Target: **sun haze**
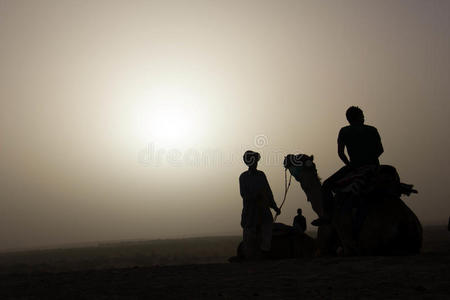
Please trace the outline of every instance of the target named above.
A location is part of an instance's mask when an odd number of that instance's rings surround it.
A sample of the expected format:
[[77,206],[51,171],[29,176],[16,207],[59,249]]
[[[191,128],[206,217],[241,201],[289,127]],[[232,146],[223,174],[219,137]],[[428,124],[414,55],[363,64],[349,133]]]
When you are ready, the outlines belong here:
[[[447,222],[450,212],[449,196],[450,60],[450,2],[444,0],[360,1],[190,1],[28,1],[2,0],[0,4],[0,51],[1,151],[0,250],[96,241],[239,234],[242,203],[239,193],[238,176],[245,168],[241,156],[247,148],[261,153],[260,169],[266,173],[277,202],[281,202],[284,190],[283,156],[289,153],[314,154],[320,177],[326,178],[342,165],[337,155],[336,139],[339,129],[346,125],[345,110],[355,104],[364,110],[367,123],[378,127],[385,151],[380,162],[396,166],[403,181],[414,184],[420,193],[404,199],[425,225]],[[299,207],[309,222],[316,217],[298,183],[294,182],[278,221],[290,224]]]

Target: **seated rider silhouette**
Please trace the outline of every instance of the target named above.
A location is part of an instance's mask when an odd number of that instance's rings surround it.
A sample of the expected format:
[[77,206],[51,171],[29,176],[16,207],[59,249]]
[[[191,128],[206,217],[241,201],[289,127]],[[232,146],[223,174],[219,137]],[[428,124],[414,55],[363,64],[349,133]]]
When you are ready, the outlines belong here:
[[[326,180],[324,182],[322,186],[323,192],[323,197],[324,215],[313,221],[312,225],[318,226],[324,222],[328,222],[330,218],[330,209],[333,199],[333,194],[332,192],[336,182],[343,178],[355,169],[365,166],[372,165],[379,165],[379,156],[384,152],[379,133],[375,127],[364,124],[364,116],[363,112],[359,107],[351,106],[346,112],[346,118],[351,125],[341,128],[338,137],[338,154],[341,160],[344,162],[345,166],[340,169]],[[344,152],[346,147],[349,158]]]

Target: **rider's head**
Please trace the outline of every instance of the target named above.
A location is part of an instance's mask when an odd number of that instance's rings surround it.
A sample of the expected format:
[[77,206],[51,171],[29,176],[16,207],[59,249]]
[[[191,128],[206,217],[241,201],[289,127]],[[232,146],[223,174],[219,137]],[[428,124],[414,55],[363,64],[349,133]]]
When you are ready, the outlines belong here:
[[346,117],[350,125],[359,125],[364,123],[364,116],[363,112],[359,107],[355,106],[351,106],[351,107],[347,109],[346,113]]
[[297,214],[300,215],[302,214],[302,209],[300,208],[298,209],[297,210]]
[[248,151],[245,152],[243,156],[244,163],[250,168],[254,168],[256,169],[258,162],[260,159],[260,154],[256,152],[248,150]]

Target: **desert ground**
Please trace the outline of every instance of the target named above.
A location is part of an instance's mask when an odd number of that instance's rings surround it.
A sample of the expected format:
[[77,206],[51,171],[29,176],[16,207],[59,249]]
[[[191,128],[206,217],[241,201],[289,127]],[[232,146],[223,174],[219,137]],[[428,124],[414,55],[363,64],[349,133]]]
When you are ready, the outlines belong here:
[[368,299],[372,298],[391,299],[450,299],[450,233],[445,226],[429,226],[424,228],[424,247],[421,255],[401,257],[323,257],[319,258],[253,262],[232,264],[226,262],[226,258],[233,255],[240,237],[226,237],[110,243],[87,247],[6,253],[0,254],[0,299],[181,299],[275,299]]

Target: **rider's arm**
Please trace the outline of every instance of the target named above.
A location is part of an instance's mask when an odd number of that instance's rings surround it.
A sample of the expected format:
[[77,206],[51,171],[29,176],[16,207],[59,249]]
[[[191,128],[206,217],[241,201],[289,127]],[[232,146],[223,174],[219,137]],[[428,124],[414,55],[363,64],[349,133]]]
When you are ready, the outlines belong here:
[[345,153],[345,133],[346,128],[344,126],[339,132],[337,141],[338,145],[338,154],[339,158],[343,161],[346,166],[350,166],[350,162],[348,158]]
[[342,141],[338,141],[338,152],[339,158],[343,161],[345,165],[349,166],[350,164],[350,162],[345,153],[345,145]]
[[376,153],[377,159],[384,151],[381,141],[381,138],[377,130],[375,129],[376,146]]

